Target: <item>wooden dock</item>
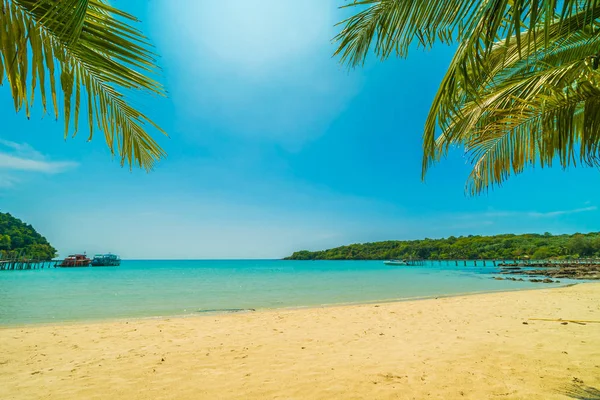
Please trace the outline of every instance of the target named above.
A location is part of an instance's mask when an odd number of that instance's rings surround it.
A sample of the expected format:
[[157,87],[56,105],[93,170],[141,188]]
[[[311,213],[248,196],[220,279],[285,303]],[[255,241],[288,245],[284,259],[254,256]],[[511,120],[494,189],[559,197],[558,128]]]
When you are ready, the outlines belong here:
[[443,260],[430,260],[431,262],[446,263],[452,263],[456,266],[479,266],[510,267],[556,267],[572,265],[600,265],[600,259],[593,259],[552,259],[544,260],[522,259],[465,259]]
[[35,270],[47,268],[56,268],[61,261],[57,260],[36,260],[17,259],[13,260],[0,260],[0,271],[19,270]]

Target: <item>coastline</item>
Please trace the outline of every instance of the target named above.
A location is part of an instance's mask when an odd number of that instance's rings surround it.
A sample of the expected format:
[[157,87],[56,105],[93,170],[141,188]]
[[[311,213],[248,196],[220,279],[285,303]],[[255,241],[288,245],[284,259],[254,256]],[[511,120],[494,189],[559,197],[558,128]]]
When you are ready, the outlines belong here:
[[600,388],[600,323],[579,324],[529,320],[533,318],[600,320],[600,283],[587,283],[573,286],[458,296],[420,300],[298,309],[283,309],[182,318],[169,318],[0,328],[0,397],[10,399],[65,399],[94,398],[127,399],[300,398],[305,399],[354,398],[358,399],[445,398],[567,399],[567,391]]
[[314,305],[288,306],[269,308],[252,308],[231,310],[227,309],[219,310],[199,310],[191,313],[167,315],[122,317],[115,318],[83,319],[59,321],[9,324],[2,324],[0,321],[0,331],[3,329],[15,329],[20,328],[24,329],[32,327],[57,327],[73,325],[83,325],[103,323],[119,323],[152,320],[164,320],[198,318],[233,315],[283,311],[306,310],[329,308],[339,308],[355,306],[381,304],[387,304],[422,301],[436,299],[473,296],[498,293],[506,293],[555,289],[597,283],[592,281],[582,281],[584,282],[565,283],[558,286],[548,287],[541,283],[539,287],[534,287],[510,289],[487,290],[468,292],[437,295],[418,296],[401,298],[395,298],[375,300],[351,302],[329,303]]

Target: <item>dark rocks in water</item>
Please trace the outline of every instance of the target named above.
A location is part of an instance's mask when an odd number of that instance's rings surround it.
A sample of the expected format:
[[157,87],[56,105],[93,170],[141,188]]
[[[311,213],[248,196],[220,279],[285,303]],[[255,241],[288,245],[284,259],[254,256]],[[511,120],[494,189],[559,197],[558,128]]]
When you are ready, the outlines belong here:
[[539,279],[531,279],[528,281],[535,283],[539,283],[544,281],[540,279]]
[[547,278],[596,280],[600,279],[600,265],[592,264],[581,264],[573,263],[575,264],[552,265],[547,268],[541,269],[536,269],[508,271],[503,271],[499,274],[523,275]]
[[554,281],[552,279],[546,278],[541,281],[544,283],[553,283]]
[[517,281],[524,281],[524,279],[523,278],[509,277],[504,278],[502,277],[493,277],[490,279],[499,280]]

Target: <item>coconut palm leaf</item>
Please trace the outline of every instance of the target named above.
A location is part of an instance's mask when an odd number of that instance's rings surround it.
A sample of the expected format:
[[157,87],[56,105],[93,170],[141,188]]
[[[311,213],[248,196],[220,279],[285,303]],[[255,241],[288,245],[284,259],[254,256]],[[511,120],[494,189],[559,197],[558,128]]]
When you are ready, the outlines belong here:
[[[334,55],[340,55],[342,62],[355,66],[364,62],[372,46],[376,55],[384,59],[395,53],[399,57],[407,57],[409,48],[415,43],[429,49],[435,42],[460,43],[466,40],[477,38],[472,43],[473,54],[485,54],[498,40],[505,39],[507,46],[511,40],[516,40],[520,47],[528,42],[521,43],[523,34],[529,33],[529,41],[546,32],[552,23],[562,21],[582,12],[590,25],[593,21],[592,10],[598,6],[598,0],[420,0],[355,0],[342,8],[359,8],[356,14],[337,24],[343,26],[342,30],[334,39],[339,45]],[[546,35],[544,38],[547,45],[550,37]]]
[[600,118],[598,107],[599,83],[597,71],[600,45],[599,34],[600,0],[479,0],[470,1],[448,0],[365,0],[354,2],[346,7],[363,7],[355,15],[342,22],[344,28],[336,38],[339,45],[337,52],[343,62],[353,66],[364,62],[372,44],[375,54],[384,59],[393,54],[404,57],[415,43],[427,48],[438,42],[458,42],[458,48],[434,100],[425,126],[424,141],[423,179],[429,166],[445,155],[451,146],[463,146],[474,167],[467,187],[471,194],[479,193],[491,185],[500,183],[513,173],[520,173],[528,165],[550,166],[556,156],[563,167],[576,164],[597,165]]
[[[580,61],[591,57],[598,49],[594,47],[597,35],[588,32],[597,32],[596,28],[592,25],[593,30],[586,30],[589,26],[584,13],[580,13],[561,21],[551,24],[547,32],[532,39],[530,34],[524,34],[526,41],[533,44],[523,49],[515,39],[508,45],[500,41],[484,59],[478,60],[469,56],[468,51],[469,42],[461,43],[450,65],[434,99],[426,124],[424,139],[426,160],[434,155],[434,137],[438,124],[446,136],[452,133],[447,131],[449,123],[453,121],[457,108],[457,104],[462,104],[468,96],[475,98],[487,88],[494,87],[508,79],[513,79],[521,73],[525,73],[533,68],[551,65],[561,65],[570,60]],[[600,7],[596,7],[594,17],[600,18]],[[549,38],[549,42],[545,45],[545,37]],[[424,169],[428,168],[426,162]]]
[[[65,138],[70,132],[77,133],[83,98],[89,129],[89,141],[93,136],[95,127],[103,133],[111,153],[119,155],[122,165],[137,165],[148,170],[166,154],[146,130],[150,126],[163,133],[162,129],[130,103],[125,96],[125,92],[144,92],[165,96],[164,88],[151,76],[157,72],[155,58],[145,37],[128,23],[137,21],[134,17],[111,6],[102,0],[0,0],[0,85],[6,79],[10,86],[16,111],[24,110],[28,118],[38,93],[43,113],[48,112],[50,102],[55,116],[63,115],[65,123]],[[62,96],[62,106],[57,103]]]
[[[512,46],[498,45],[487,58],[486,73],[475,66],[465,74],[451,68],[447,74],[454,75],[443,81],[454,84],[447,90],[441,88],[429,116],[427,128],[436,124],[442,128],[442,134],[434,141],[432,131],[426,131],[425,140],[424,169],[444,155],[451,145],[463,146],[474,167],[468,183],[470,194],[477,194],[494,184],[502,183],[512,173],[521,173],[527,165],[551,166],[556,157],[563,168],[573,165],[597,166],[600,159],[600,73],[594,69],[591,55],[600,47],[600,33],[583,29],[565,35],[560,23],[551,25],[550,46],[536,51],[521,48],[524,58],[518,55],[517,45]],[[471,76],[480,89],[476,96],[463,89],[463,75]],[[454,93],[451,99],[446,96],[445,91]]]

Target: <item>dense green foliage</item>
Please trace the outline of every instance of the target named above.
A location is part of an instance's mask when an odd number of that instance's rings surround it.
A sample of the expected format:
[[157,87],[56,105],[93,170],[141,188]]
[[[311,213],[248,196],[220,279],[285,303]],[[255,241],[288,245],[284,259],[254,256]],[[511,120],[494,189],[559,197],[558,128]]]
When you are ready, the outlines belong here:
[[537,259],[560,258],[600,257],[600,232],[595,233],[566,235],[538,234],[526,234],[520,235],[508,234],[492,236],[485,236],[451,237],[444,239],[430,239],[407,241],[390,241],[348,245],[327,250],[311,252],[306,250],[297,252],[285,259],[296,260],[367,260],[404,259],[507,259],[524,258]]
[[0,213],[0,258],[18,257],[39,260],[50,260],[56,256],[56,249],[49,244],[46,238],[39,234],[31,225],[27,224],[8,213]]

